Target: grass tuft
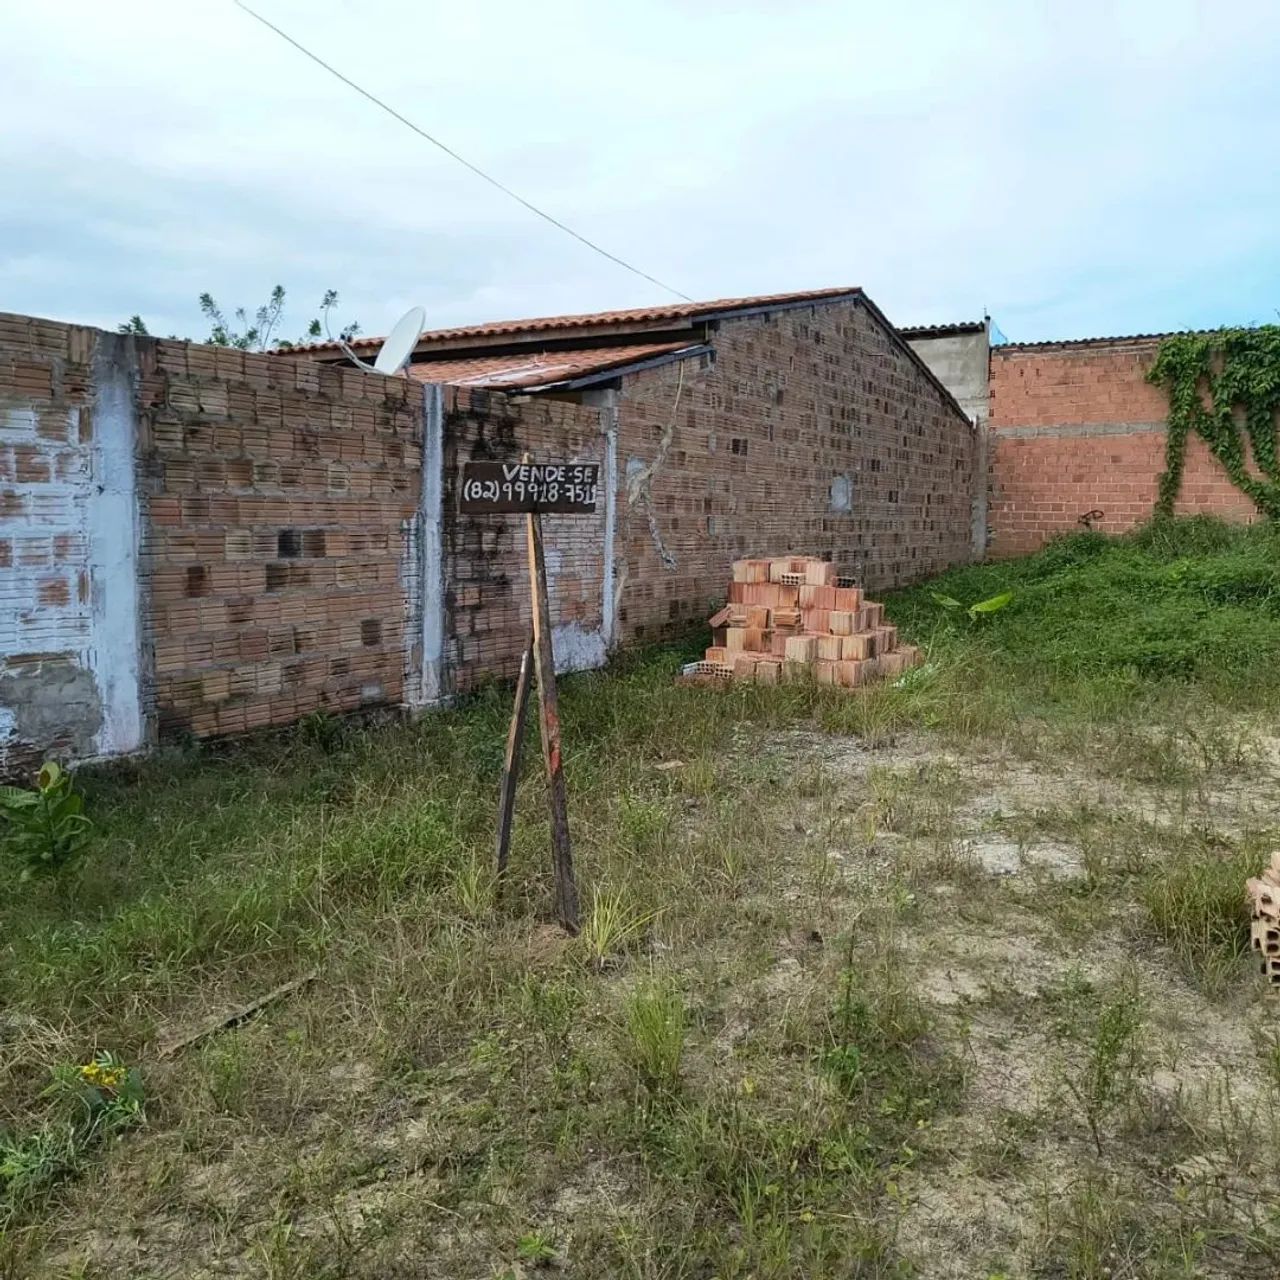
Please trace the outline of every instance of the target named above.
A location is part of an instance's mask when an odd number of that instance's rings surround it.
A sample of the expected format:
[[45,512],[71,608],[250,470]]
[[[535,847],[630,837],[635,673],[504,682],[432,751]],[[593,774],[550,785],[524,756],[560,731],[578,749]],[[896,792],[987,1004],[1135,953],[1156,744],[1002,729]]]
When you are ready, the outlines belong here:
[[597,889],[592,895],[590,906],[583,920],[578,942],[593,966],[602,968],[619,958],[622,953],[641,939],[654,918],[653,913],[639,909],[632,904],[629,894],[623,889]]
[[1241,960],[1249,951],[1249,912],[1244,887],[1246,878],[1256,875],[1264,860],[1257,850],[1246,847],[1226,850],[1198,847],[1182,851],[1150,868],[1142,889],[1142,899],[1155,931],[1173,951],[1180,964],[1210,993],[1219,993],[1239,970]]
[[638,1082],[650,1097],[671,1096],[679,1090],[680,1069],[685,1043],[685,1005],[680,992],[668,982],[653,979],[634,990],[626,1001],[624,1056],[635,1072]]

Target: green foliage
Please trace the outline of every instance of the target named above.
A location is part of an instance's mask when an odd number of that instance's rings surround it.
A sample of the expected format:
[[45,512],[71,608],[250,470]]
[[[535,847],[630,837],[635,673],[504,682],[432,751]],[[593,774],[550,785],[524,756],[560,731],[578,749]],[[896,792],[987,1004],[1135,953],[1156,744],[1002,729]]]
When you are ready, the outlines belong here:
[[65,1100],[75,1113],[73,1118],[83,1137],[96,1132],[111,1133],[135,1124],[142,1116],[145,1097],[140,1075],[137,1069],[126,1065],[118,1056],[104,1050],[90,1062],[81,1066],[62,1064],[53,1069],[53,1080],[45,1092],[48,1097]]
[[653,920],[653,913],[636,909],[625,890],[597,889],[593,894],[590,907],[583,921],[578,943],[584,949],[591,964],[598,968],[604,968],[621,953],[641,938]]
[[0,786],[0,817],[3,821],[5,842],[15,849],[24,863],[22,878],[59,871],[84,849],[93,825],[83,813],[83,799],[73,788],[71,775],[53,761],[48,761],[39,770],[36,790]]
[[1105,1121],[1119,1108],[1134,1098],[1143,1065],[1141,1034],[1145,1019],[1145,1006],[1135,981],[1129,978],[1119,984],[1096,1010],[1085,1035],[1083,1058],[1066,1078],[1067,1089],[1080,1107],[1098,1153],[1102,1154],[1102,1128]]
[[538,1267],[550,1266],[557,1257],[553,1237],[547,1232],[536,1229],[523,1235],[517,1243],[517,1256],[520,1261]]
[[[1052,711],[1071,707],[1112,716],[1170,684],[1198,681],[1226,701],[1267,705],[1275,700],[1274,672],[1280,660],[1280,531],[1268,522],[1246,527],[1198,517],[1157,522],[1122,538],[1085,531],[1062,537],[1025,559],[964,567],[888,598],[889,614],[905,634],[930,641],[930,660],[945,672],[962,672],[971,697],[999,686],[1025,710]],[[997,598],[1012,591],[1014,597],[980,627],[966,626],[962,609],[938,609],[937,595],[957,600]],[[949,685],[920,692],[935,709]]]
[[[1160,479],[1156,514],[1169,518],[1181,488],[1187,438],[1194,432],[1202,438],[1238,488],[1250,498],[1261,513],[1273,519],[1280,517],[1280,463],[1277,456],[1277,413],[1280,409],[1280,324],[1223,330],[1205,334],[1177,334],[1164,339],[1147,379],[1167,391],[1170,406],[1165,470]],[[1260,476],[1247,466],[1246,443]]]
[[[287,298],[284,286],[277,284],[271,291],[266,302],[255,309],[251,321],[247,307],[236,308],[229,317],[208,291],[199,294],[198,302],[201,312],[210,323],[210,334],[204,341],[208,344],[255,352],[277,349],[285,350],[324,338],[329,335],[328,323],[330,312],[340,303],[337,291],[330,289],[325,291],[320,304],[320,314],[309,321],[300,337],[293,341],[279,339],[276,334],[283,320]],[[148,336],[150,331],[142,317],[136,313],[116,328],[118,333]],[[352,321],[340,331],[341,340],[348,341],[360,332],[360,324]]]
[[1246,847],[1225,852],[1218,848],[1192,847],[1153,867],[1141,893],[1150,921],[1160,938],[1172,948],[1180,963],[1210,992],[1218,991],[1238,970],[1239,961],[1249,951],[1249,913],[1243,885],[1265,859],[1259,850]]
[[[336,290],[326,290],[320,305],[321,316],[310,320],[302,336],[294,342],[272,339],[282,320],[286,302],[286,291],[278,283],[272,290],[266,303],[257,308],[250,323],[245,307],[236,308],[230,320],[209,292],[202,293],[198,299],[201,311],[211,323],[211,332],[206,340],[209,344],[251,351],[265,351],[273,347],[285,349],[322,338],[326,331],[329,312],[339,303]],[[359,324],[351,323],[342,330],[342,340],[348,340],[359,331]]]

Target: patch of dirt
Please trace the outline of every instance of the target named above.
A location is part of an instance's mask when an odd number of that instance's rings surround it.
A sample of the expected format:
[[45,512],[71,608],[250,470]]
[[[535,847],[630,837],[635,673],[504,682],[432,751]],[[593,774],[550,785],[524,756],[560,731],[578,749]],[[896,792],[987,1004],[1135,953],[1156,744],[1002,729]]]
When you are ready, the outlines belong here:
[[1039,870],[1057,879],[1073,879],[1085,874],[1084,858],[1077,847],[1063,842],[1040,840],[1025,844],[1000,834],[992,833],[974,836],[964,841],[962,847],[971,853],[984,870],[995,876],[1014,875],[1028,869]]

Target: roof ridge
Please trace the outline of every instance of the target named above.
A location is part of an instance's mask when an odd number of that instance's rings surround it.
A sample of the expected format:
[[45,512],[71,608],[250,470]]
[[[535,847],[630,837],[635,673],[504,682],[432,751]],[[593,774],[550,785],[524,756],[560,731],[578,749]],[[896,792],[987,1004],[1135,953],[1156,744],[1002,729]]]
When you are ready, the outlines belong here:
[[1217,326],[1209,328],[1190,328],[1153,332],[1024,341],[1008,341],[997,346],[992,350],[1027,349],[1066,346],[1083,346],[1093,344],[1153,341],[1184,334],[1200,335],[1218,332],[1223,327],[1247,328],[1251,326]]
[[[863,294],[859,286],[843,286],[815,290],[759,295],[588,313],[576,313],[498,321],[422,331],[417,343],[522,334],[534,334],[613,324],[639,323],[688,318],[699,319],[775,305],[802,305],[809,300],[815,302]],[[342,350],[339,342],[333,340],[291,347],[290,351],[304,354],[317,351]],[[354,349],[363,350],[384,342],[383,337],[359,337],[347,344]]]

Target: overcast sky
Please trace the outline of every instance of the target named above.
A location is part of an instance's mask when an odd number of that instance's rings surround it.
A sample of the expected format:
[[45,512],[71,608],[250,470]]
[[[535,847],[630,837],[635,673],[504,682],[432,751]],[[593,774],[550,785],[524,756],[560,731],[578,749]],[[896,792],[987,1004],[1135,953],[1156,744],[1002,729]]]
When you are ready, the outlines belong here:
[[[897,324],[975,319],[987,308],[1009,338],[1025,340],[1276,320],[1280,294],[1280,8],[1274,0],[997,3],[773,0],[449,0],[249,0],[261,13],[470,159],[606,248],[697,299],[861,283]],[[0,0],[0,309],[110,326],[139,311],[155,332],[205,336],[195,297],[206,289],[227,305],[257,303],[277,281],[290,291],[292,331],[327,287],[341,292],[341,317],[380,334],[412,303],[426,307],[429,326],[658,303],[671,296],[596,255],[501,195],[312,64],[226,0],[67,0],[43,5]]]

